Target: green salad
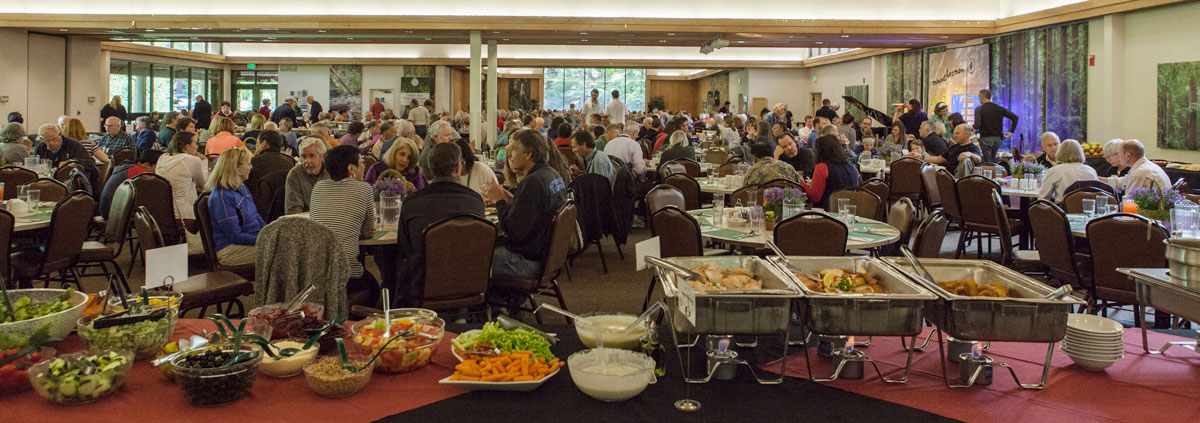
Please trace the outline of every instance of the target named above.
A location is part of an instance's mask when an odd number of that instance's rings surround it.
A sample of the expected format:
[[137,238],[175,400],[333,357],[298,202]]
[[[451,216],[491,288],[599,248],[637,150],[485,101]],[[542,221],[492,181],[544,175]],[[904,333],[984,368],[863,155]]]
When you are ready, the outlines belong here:
[[522,329],[507,330],[500,327],[498,322],[487,322],[479,332],[464,333],[451,341],[455,347],[469,354],[485,352],[494,348],[499,348],[501,352],[531,351],[535,357],[543,357],[547,360],[552,360],[556,358],[550,350],[551,343],[544,338],[530,331]]
[[119,351],[132,351],[136,360],[150,358],[157,354],[165,344],[169,342],[176,319],[175,313],[166,313],[162,318],[155,320],[146,320],[135,323],[98,329],[93,328],[95,320],[79,326],[78,333],[88,347],[92,349],[101,349]]
[[32,319],[60,312],[71,308],[69,301],[74,292],[74,288],[67,288],[55,301],[40,303],[33,303],[31,298],[27,296],[23,296],[11,302],[11,314],[9,313],[7,301],[0,301],[0,323],[7,323]]

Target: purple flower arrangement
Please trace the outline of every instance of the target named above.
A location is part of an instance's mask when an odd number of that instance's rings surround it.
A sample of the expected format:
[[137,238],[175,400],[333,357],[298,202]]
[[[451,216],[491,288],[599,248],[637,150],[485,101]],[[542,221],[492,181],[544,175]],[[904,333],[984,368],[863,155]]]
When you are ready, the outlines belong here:
[[1013,177],[1018,178],[1018,179],[1026,175],[1040,175],[1045,171],[1045,167],[1035,162],[1025,161],[1021,161],[1018,165],[1013,168]]
[[1132,188],[1128,194],[1137,205],[1139,211],[1146,210],[1155,210],[1168,211],[1175,203],[1186,199],[1179,192],[1169,187],[1161,188],[1152,182],[1151,188]]
[[401,173],[391,169],[381,173],[374,186],[376,194],[382,194],[397,195],[401,197],[405,197],[409,194],[404,183],[406,181]]
[[801,201],[805,198],[805,194],[798,189],[792,188],[787,188],[773,187],[765,190],[763,195],[764,201],[764,205],[769,208],[778,207],[782,207],[783,202],[794,201]]

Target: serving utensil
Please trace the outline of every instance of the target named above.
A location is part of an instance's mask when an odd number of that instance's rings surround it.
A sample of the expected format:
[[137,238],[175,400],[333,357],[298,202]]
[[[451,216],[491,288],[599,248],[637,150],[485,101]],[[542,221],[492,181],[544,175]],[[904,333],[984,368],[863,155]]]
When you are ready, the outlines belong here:
[[557,343],[559,340],[556,335],[557,334],[544,332],[532,326],[506,316],[498,315],[497,317],[497,321],[501,327],[506,330],[523,329],[538,335],[548,340],[552,345]]
[[649,316],[658,311],[664,307],[663,303],[660,301],[652,305],[636,319],[625,328],[621,333],[628,333],[633,332],[634,328],[638,327],[643,324],[647,320]]
[[192,335],[188,340],[188,348],[182,348],[178,351],[156,359],[152,360],[151,363],[154,366],[159,366],[165,363],[167,363],[182,355],[201,350],[207,347],[209,339],[201,335]]
[[285,310],[285,314],[290,314],[296,312],[307,298],[316,288],[316,284],[311,284],[307,287],[298,295],[289,302]]

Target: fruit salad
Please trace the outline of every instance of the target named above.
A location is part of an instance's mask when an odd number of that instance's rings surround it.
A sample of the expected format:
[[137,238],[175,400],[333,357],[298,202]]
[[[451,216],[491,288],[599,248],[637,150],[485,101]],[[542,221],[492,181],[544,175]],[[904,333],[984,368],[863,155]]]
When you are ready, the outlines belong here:
[[444,321],[440,318],[391,318],[391,328],[392,336],[402,338],[387,344],[389,339],[386,335],[387,328],[384,317],[377,315],[354,324],[351,330],[351,342],[360,354],[369,356],[380,350],[381,346],[388,344],[376,361],[375,368],[383,373],[400,373],[409,372],[424,367],[441,342],[444,335]]

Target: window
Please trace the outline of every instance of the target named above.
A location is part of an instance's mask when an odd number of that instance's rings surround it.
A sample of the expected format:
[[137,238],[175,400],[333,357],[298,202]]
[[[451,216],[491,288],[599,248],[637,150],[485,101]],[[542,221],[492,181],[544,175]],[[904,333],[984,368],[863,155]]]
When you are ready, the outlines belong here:
[[219,104],[222,97],[220,87],[223,72],[221,70],[117,60],[110,60],[109,96],[120,95],[131,114],[145,114],[155,111],[161,112],[192,108],[195,96],[202,95],[211,103]]
[[611,91],[616,90],[630,111],[641,111],[645,109],[645,69],[603,68],[544,68],[544,108],[555,110],[570,109],[570,105],[574,104],[576,109],[581,108],[584,102],[588,100],[592,89],[600,91],[599,99],[601,107],[606,106],[611,99]]
[[811,58],[839,53],[846,51],[851,50],[850,48],[809,48],[809,53],[808,57]]
[[187,42],[179,41],[175,42],[169,41],[129,41],[133,44],[167,48],[190,51],[202,53],[221,54],[222,50],[221,43],[213,42]]
[[233,75],[233,83],[235,92],[234,105],[235,110],[255,111],[262,107],[263,100],[270,100],[271,109],[277,106],[278,88],[278,71],[258,71],[249,70],[245,71],[235,71]]

